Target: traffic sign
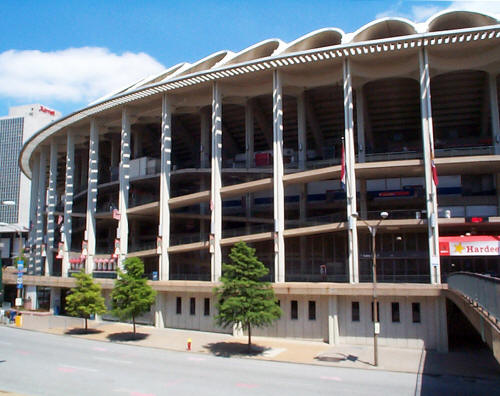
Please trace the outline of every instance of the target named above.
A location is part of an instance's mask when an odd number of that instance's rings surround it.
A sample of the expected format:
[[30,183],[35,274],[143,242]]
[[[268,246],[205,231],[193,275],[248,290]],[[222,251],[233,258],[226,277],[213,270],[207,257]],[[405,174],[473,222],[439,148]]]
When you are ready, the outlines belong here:
[[18,277],[17,280],[17,284],[19,285],[23,285],[23,281],[22,277]]

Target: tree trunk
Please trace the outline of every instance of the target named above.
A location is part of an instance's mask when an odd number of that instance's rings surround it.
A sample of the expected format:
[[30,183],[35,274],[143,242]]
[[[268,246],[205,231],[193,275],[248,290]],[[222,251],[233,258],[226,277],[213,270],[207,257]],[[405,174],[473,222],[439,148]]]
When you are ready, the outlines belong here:
[[133,329],[134,339],[136,336],[136,329],[135,316],[132,316],[133,324]]
[[248,324],[248,352],[251,352],[251,326],[252,325]]
[[85,331],[87,334],[88,330],[88,321],[87,323],[88,319],[86,317],[85,319]]

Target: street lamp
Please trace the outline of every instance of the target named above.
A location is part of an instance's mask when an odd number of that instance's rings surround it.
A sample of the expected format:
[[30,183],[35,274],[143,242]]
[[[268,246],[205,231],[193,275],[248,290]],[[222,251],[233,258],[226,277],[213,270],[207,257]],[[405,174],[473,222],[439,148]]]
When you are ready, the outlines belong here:
[[[367,226],[372,238],[372,273],[373,295],[373,307],[374,337],[374,366],[378,366],[378,335],[380,332],[380,324],[378,320],[377,297],[377,292],[376,287],[377,287],[376,264],[376,235],[378,228],[383,220],[389,216],[388,212],[384,211],[380,213],[380,219],[377,224],[373,225],[369,225],[364,221]],[[357,213],[353,213],[352,215],[355,219],[359,217]]]

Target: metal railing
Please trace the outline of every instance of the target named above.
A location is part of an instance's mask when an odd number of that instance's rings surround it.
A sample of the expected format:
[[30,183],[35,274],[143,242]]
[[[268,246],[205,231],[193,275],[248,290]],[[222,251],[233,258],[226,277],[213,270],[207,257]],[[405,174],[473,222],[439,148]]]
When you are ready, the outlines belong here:
[[[430,283],[430,274],[381,274],[377,272],[377,282],[382,283]],[[363,283],[370,283],[374,280],[371,271],[369,273],[365,272],[360,272],[359,277],[359,281]]]
[[209,238],[209,233],[205,232],[205,233],[198,232],[194,233],[172,233],[170,236],[170,244],[173,246],[187,244],[191,243],[207,241]]
[[131,208],[142,205],[154,202],[159,201],[159,193],[158,195],[154,194],[144,194],[146,195],[141,195],[136,197],[134,196],[131,197],[129,203],[129,208]]
[[365,162],[369,162],[400,160],[415,159],[422,158],[422,152],[418,151],[408,150],[410,151],[405,151],[377,153],[367,153],[365,156]]
[[346,221],[346,212],[340,212],[338,213],[334,213],[327,215],[308,217],[303,221],[299,220],[301,219],[287,220],[285,222],[285,228],[287,229],[304,227],[334,223]]
[[495,318],[496,322],[500,321],[500,278],[480,274],[465,272],[457,272],[448,275],[448,285],[449,289],[458,291],[470,299],[490,315]]
[[482,146],[468,147],[469,146],[446,148],[439,148],[435,149],[435,156],[438,157],[466,156],[481,155],[489,155],[494,154],[494,147],[486,145]]
[[156,249],[157,245],[157,244],[156,240],[151,240],[147,241],[143,241],[132,243],[129,244],[128,249],[129,252],[134,252],[150,250]]
[[254,234],[268,232],[273,232],[273,224],[252,224],[248,227],[243,227],[227,229],[222,229],[222,238],[227,238]]

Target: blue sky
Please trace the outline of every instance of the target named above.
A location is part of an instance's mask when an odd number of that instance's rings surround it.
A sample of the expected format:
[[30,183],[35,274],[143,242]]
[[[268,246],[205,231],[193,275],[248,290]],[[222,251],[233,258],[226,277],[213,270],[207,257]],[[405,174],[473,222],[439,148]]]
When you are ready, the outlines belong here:
[[97,1],[33,1],[3,0],[0,21],[0,115],[7,115],[9,106],[30,103],[40,103],[68,114],[81,108],[91,101],[113,90],[183,61],[193,62],[214,52],[226,49],[236,52],[264,39],[279,38],[287,42],[309,32],[325,27],[336,27],[351,33],[374,19],[384,16],[401,16],[420,23],[434,13],[451,7],[476,10],[498,14],[500,10],[500,1],[388,1],[374,0],[314,1],[283,0],[265,1],[158,1],[105,0]]

